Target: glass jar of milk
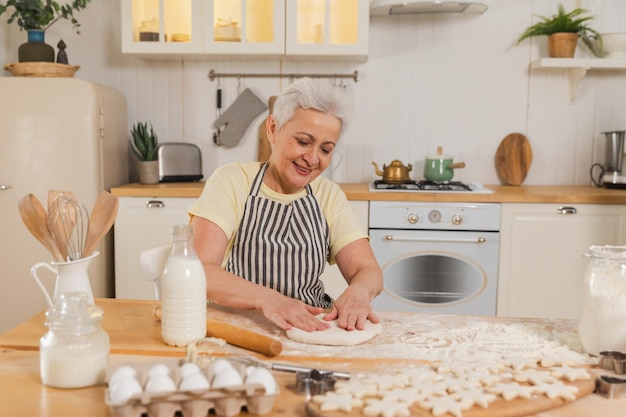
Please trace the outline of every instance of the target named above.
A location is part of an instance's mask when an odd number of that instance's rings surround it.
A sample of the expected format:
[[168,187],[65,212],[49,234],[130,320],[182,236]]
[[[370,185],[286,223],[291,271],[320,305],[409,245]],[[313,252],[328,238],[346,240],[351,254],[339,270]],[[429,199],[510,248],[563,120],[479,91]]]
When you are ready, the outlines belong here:
[[62,388],[80,388],[99,384],[104,382],[106,369],[108,365],[110,345],[109,335],[99,326],[103,316],[103,310],[90,303],[86,292],[68,292],[59,296],[55,304],[46,311],[46,326],[50,329],[40,340],[40,373],[43,384],[53,387]]
[[602,351],[617,351],[626,352],[626,246],[591,246],[585,257],[587,262],[584,274],[583,287],[581,294],[581,305],[579,321],[579,336],[585,350],[589,353],[595,355]]

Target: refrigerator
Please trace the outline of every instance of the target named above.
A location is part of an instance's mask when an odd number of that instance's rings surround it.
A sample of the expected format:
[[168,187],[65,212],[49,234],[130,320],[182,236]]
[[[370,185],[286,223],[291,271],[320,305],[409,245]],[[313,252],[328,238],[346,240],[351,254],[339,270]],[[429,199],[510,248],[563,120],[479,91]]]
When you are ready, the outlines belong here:
[[[0,77],[0,334],[49,307],[45,297],[30,273],[31,267],[37,262],[54,260],[43,245],[32,236],[22,221],[18,211],[18,199],[32,192],[46,208],[49,189],[71,191],[90,213],[100,192],[128,182],[128,160],[127,105],[123,94],[116,89],[74,78]],[[90,265],[88,272],[94,297],[114,297],[114,278],[113,239],[111,230],[97,248],[100,254]],[[52,297],[56,275],[41,268],[38,273]]]

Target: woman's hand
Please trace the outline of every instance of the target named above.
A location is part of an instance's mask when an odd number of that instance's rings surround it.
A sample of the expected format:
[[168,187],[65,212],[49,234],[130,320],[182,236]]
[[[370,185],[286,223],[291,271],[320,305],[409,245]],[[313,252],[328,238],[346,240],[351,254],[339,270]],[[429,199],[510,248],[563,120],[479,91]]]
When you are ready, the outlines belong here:
[[342,328],[351,331],[356,329],[361,330],[363,329],[367,320],[373,323],[379,323],[379,319],[372,309],[370,302],[369,292],[356,285],[348,287],[334,303],[331,311],[324,318],[324,320],[332,320],[337,319],[337,325]]
[[367,239],[360,239],[347,245],[338,252],[336,256],[337,265],[348,283],[348,287],[334,303],[332,311],[324,317],[325,321],[337,319],[338,326],[349,331],[357,329],[362,331],[368,319],[374,323],[379,323],[379,319],[373,311],[371,305],[371,300],[381,292],[383,288],[382,272],[374,256]]
[[283,295],[276,292],[274,296],[264,298],[257,308],[262,311],[265,317],[284,330],[290,330],[293,326],[306,331],[311,331],[324,330],[331,326],[315,317],[324,311],[322,308],[310,306],[301,301]]

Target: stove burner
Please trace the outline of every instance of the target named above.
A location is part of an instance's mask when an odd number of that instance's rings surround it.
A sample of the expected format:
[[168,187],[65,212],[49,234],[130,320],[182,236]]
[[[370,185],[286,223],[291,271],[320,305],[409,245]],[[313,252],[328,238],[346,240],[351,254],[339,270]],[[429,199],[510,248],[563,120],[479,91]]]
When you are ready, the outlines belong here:
[[423,180],[418,182],[414,181],[410,181],[401,183],[388,183],[382,180],[376,180],[374,183],[374,189],[399,190],[419,190],[430,191],[428,190],[437,191],[472,191],[472,189],[467,185],[459,181],[438,182]]

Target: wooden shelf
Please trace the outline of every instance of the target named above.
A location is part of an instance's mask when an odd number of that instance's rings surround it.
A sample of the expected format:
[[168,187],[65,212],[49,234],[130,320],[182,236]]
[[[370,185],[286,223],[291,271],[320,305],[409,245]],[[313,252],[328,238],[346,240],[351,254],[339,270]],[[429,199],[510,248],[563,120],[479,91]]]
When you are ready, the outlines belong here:
[[572,104],[575,100],[578,87],[579,84],[589,70],[626,70],[626,59],[613,59],[591,58],[541,58],[531,62],[531,69],[538,69],[542,68],[549,69],[553,68],[558,69],[564,69],[568,71],[570,84],[570,101]]

